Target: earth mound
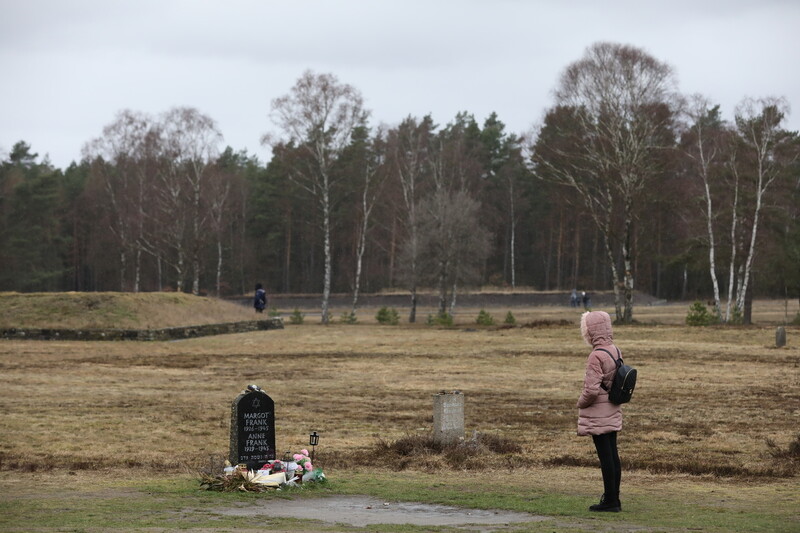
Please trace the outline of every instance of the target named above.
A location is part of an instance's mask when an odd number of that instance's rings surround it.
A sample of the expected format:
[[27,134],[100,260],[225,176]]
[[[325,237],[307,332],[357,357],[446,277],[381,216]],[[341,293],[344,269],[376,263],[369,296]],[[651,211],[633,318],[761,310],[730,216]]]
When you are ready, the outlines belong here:
[[259,318],[251,308],[233,302],[181,293],[125,293],[103,292],[81,293],[77,292],[59,293],[20,293],[6,292],[0,294],[0,328],[50,328],[73,329],[99,329],[118,328],[144,330],[246,321]]

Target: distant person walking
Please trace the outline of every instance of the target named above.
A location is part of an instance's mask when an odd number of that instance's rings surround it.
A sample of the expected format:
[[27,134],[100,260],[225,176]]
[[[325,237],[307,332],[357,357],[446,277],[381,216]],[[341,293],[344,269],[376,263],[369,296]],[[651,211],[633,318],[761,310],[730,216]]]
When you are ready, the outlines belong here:
[[592,347],[586,365],[583,388],[577,403],[579,411],[577,434],[581,436],[591,435],[599,458],[604,487],[604,493],[599,503],[588,507],[592,511],[617,512],[621,510],[620,497],[621,468],[617,445],[617,434],[622,428],[622,412],[621,407],[610,402],[606,391],[601,384],[610,388],[617,367],[611,356],[600,348],[607,350],[613,354],[619,353],[613,342],[612,323],[609,315],[604,311],[585,312],[581,319],[581,333],[586,343]]
[[578,307],[578,298],[576,290],[577,289],[573,289],[570,296],[570,306],[573,307]]
[[254,307],[257,313],[262,313],[267,305],[267,297],[266,292],[261,283],[257,283],[255,287],[254,303]]
[[588,292],[583,291],[582,294],[581,298],[584,309],[588,311],[591,307],[591,298]]

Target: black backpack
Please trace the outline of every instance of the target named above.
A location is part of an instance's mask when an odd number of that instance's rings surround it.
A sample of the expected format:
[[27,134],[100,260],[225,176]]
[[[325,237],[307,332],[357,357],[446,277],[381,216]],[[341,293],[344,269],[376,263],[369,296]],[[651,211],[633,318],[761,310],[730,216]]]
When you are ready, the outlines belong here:
[[616,365],[616,371],[610,388],[601,382],[601,387],[608,392],[609,401],[617,405],[630,402],[636,384],[637,374],[637,369],[624,364],[618,348],[617,349],[617,356],[616,360],[609,351],[602,348],[597,349],[607,353],[614,361]]

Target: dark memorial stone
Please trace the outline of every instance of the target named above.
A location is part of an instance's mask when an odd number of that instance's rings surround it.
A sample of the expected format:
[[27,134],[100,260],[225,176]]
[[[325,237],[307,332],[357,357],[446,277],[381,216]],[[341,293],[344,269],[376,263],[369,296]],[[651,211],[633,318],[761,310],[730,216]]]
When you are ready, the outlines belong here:
[[275,435],[274,402],[263,390],[251,385],[247,390],[235,398],[232,404],[231,417],[230,446],[230,464],[245,464],[252,469],[262,466],[265,462],[276,459],[275,446]]

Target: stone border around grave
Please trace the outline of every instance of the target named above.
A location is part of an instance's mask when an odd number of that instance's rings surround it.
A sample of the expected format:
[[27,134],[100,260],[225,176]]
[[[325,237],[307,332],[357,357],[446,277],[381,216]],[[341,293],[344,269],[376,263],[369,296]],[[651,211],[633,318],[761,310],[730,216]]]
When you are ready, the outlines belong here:
[[114,341],[124,340],[143,341],[162,341],[184,339],[206,336],[276,329],[285,329],[281,316],[264,320],[200,325],[195,326],[175,327],[150,330],[120,329],[69,329],[47,328],[12,328],[0,330],[0,337],[5,339],[28,340],[49,340]]

